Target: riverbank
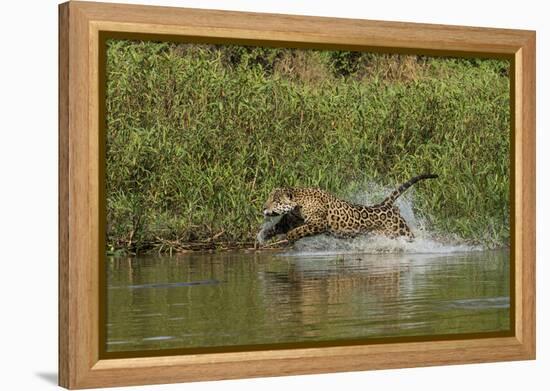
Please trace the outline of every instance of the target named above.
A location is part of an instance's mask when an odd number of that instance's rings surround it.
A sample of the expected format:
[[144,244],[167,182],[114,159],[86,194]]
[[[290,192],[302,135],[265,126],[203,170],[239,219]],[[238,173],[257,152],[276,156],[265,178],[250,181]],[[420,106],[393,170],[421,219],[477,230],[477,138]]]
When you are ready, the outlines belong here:
[[372,193],[373,186],[389,191],[418,173],[438,173],[439,179],[414,185],[413,211],[434,231],[493,248],[509,244],[509,139],[510,125],[508,61],[433,58],[413,56],[202,45],[109,41],[107,57],[107,134],[106,157],[107,251],[135,253],[150,251],[170,252],[253,243],[262,221],[261,208],[273,188],[284,186],[320,187],[348,200],[360,193]]

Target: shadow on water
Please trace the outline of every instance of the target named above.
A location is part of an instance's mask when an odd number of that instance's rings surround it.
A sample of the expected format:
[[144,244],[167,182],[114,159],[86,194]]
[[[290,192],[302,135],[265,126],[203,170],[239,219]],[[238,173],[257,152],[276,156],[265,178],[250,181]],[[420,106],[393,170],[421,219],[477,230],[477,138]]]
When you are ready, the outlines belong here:
[[299,252],[279,253],[201,253],[171,257],[110,258],[107,263],[108,282],[107,351],[115,351],[260,344],[401,336],[467,333],[509,330],[509,250],[451,253],[420,254],[403,252],[398,254],[314,253]]

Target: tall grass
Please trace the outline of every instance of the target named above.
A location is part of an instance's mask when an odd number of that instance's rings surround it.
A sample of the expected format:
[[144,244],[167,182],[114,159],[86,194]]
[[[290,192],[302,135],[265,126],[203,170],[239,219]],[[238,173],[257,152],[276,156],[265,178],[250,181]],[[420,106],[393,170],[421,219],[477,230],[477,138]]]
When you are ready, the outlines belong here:
[[509,134],[510,124],[508,62],[493,60],[473,60],[344,52],[193,45],[113,40],[108,42],[107,65],[107,189],[108,251],[137,251],[214,247],[230,244],[237,246],[252,242],[263,217],[259,214],[271,189],[282,186],[317,186],[346,197],[367,180],[392,187],[424,171],[440,174],[440,179],[415,186],[415,209],[431,221],[433,229],[494,247],[508,244],[509,235]]

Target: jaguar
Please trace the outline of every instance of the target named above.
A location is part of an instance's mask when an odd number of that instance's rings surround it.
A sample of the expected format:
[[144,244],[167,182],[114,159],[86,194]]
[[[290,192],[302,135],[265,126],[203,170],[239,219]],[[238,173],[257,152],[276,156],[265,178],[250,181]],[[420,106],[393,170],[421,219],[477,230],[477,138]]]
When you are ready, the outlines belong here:
[[375,205],[367,206],[345,201],[328,192],[318,188],[277,188],[273,190],[264,206],[263,213],[265,217],[279,216],[279,221],[263,232],[262,242],[279,235],[286,235],[285,241],[291,243],[308,236],[326,233],[339,237],[351,237],[368,233],[394,238],[403,237],[409,240],[414,240],[414,235],[404,218],[401,216],[399,208],[395,205],[395,201],[410,187],[421,180],[437,178],[435,174],[423,174],[414,177],[402,184],[393,191],[381,202]]

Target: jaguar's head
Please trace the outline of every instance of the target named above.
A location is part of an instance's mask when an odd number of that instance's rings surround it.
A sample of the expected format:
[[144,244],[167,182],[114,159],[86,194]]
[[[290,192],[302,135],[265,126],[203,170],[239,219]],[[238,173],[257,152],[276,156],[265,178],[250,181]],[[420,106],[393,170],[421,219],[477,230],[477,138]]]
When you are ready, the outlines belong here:
[[277,216],[285,214],[290,212],[296,208],[297,204],[294,200],[293,193],[291,189],[285,188],[275,188],[271,193],[266,203],[265,203],[263,212],[264,216]]

